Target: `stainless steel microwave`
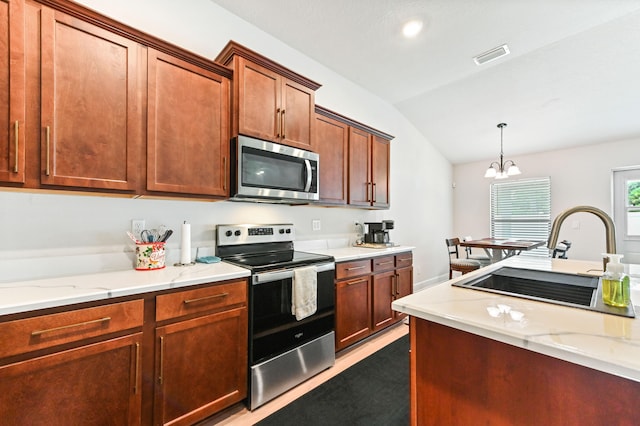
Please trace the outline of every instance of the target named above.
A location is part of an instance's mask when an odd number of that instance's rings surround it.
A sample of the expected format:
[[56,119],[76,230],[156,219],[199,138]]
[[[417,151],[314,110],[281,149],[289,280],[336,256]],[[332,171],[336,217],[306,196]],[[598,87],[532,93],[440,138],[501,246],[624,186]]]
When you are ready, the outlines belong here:
[[250,201],[295,204],[319,200],[319,157],[317,153],[240,135],[232,140],[231,153],[232,175],[231,200],[238,201]]

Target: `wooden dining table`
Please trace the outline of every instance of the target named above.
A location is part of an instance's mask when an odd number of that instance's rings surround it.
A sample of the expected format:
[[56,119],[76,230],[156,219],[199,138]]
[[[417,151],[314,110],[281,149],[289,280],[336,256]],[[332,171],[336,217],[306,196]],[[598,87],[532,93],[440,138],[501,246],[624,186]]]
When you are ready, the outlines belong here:
[[483,239],[464,241],[460,242],[460,246],[465,247],[478,248],[482,248],[491,259],[493,263],[508,257],[520,254],[523,251],[533,250],[546,244],[547,241],[506,239],[488,238],[483,238]]

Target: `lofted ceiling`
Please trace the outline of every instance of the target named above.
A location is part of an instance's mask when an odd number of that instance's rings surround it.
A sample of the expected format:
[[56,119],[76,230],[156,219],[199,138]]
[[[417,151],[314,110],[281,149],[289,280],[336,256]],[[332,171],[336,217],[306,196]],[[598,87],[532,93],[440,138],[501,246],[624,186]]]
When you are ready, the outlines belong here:
[[[210,0],[394,105],[433,144],[454,164],[496,158],[500,147],[500,134],[497,124],[504,121],[509,125],[504,130],[504,149],[506,159],[522,154],[640,137],[640,0],[260,0]],[[508,44],[511,54],[480,66],[475,65],[473,57],[503,44]],[[424,22],[423,31],[413,40],[401,36],[402,23],[417,18]]]

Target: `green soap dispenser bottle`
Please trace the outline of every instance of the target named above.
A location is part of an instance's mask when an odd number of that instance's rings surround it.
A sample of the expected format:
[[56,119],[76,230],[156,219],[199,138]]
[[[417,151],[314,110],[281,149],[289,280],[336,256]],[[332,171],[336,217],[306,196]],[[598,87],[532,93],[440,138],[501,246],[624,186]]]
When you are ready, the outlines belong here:
[[630,303],[630,283],[629,278],[624,272],[624,265],[619,262],[623,255],[613,254],[602,254],[610,259],[607,265],[606,270],[602,278],[602,288],[603,302],[609,306],[620,307],[627,307]]

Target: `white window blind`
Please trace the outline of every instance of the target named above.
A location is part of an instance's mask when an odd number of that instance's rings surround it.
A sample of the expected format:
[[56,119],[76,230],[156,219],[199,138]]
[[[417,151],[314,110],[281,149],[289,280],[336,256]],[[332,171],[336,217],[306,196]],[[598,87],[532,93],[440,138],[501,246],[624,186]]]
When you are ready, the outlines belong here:
[[[498,182],[491,185],[490,193],[491,201],[490,206],[491,236],[497,238],[531,240],[547,240],[549,235],[551,222],[550,193],[550,177],[532,179]],[[545,245],[537,249],[525,252],[527,255],[548,257],[548,250]]]

